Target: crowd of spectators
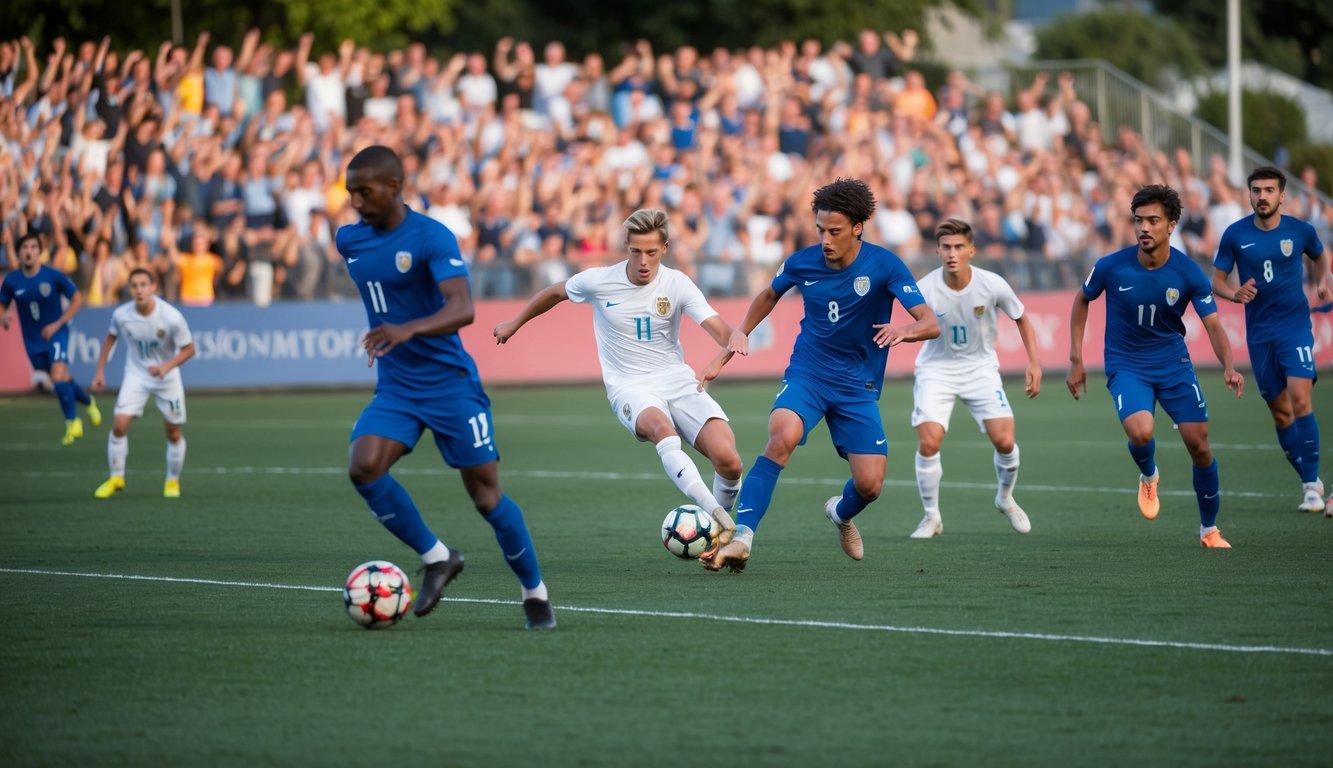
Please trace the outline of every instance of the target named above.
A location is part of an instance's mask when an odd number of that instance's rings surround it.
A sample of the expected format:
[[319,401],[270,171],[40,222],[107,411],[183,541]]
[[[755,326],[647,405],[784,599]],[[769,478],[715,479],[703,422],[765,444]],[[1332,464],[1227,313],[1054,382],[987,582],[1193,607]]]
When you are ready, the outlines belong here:
[[[419,44],[381,54],[349,41],[320,52],[309,33],[292,49],[271,46],[252,30],[235,49],[202,33],[189,48],[164,42],[156,51],[118,51],[109,39],[70,46],[58,38],[42,56],[28,38],[0,43],[0,269],[13,267],[14,241],[24,231],[41,233],[52,264],[74,276],[92,307],[119,302],[132,267],[157,269],[168,296],[183,304],[356,296],[332,241],[337,227],[356,219],[342,184],[344,163],[361,147],[385,143],[404,156],[408,205],[449,225],[473,268],[474,291],[481,297],[522,296],[587,267],[619,260],[620,223],[636,207],[664,207],[671,215],[670,263],[692,275],[710,295],[747,295],[766,282],[786,254],[814,240],[811,191],[839,175],[866,179],[880,203],[866,238],[897,251],[918,274],[933,265],[933,229],[942,217],[959,216],[975,226],[980,263],[997,269],[1021,290],[1073,286],[1096,256],[1134,242],[1128,220],[1129,197],[1143,183],[1163,181],[1182,190],[1187,208],[1175,244],[1207,264],[1223,227],[1249,210],[1218,157],[1197,171],[1188,152],[1152,152],[1136,132],[1097,125],[1068,74],[1038,75],[1013,95],[982,89],[957,70],[932,90],[916,68],[917,35],[863,31],[854,43],[786,42],[772,49],[656,52],[646,40],[625,46],[617,62],[592,52],[576,59],[557,41],[541,49],[506,37],[490,52],[457,52],[437,59]],[[1312,199],[1289,200],[1288,213],[1318,220],[1328,217]]]

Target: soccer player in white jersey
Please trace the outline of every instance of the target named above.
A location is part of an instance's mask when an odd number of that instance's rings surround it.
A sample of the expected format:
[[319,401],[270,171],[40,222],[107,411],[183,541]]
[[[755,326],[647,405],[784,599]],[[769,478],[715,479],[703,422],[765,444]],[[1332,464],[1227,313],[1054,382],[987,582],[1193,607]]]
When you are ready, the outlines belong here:
[[113,312],[108,333],[103,342],[91,386],[94,391],[101,391],[105,384],[105,367],[118,340],[125,339],[127,351],[123,378],[114,409],[113,425],[108,440],[108,460],[110,477],[95,490],[95,498],[107,498],[125,488],[125,469],[128,452],[128,434],[132,420],[142,415],[150,396],[154,398],[164,420],[167,439],[164,496],[171,499],[181,496],[180,477],[187,446],[181,428],[187,419],[183,385],[179,367],[194,355],[195,349],[190,329],[180,311],[156,295],[156,279],[151,271],[138,267],[130,273],[128,285],[132,300],[116,308]]
[[917,484],[925,514],[911,538],[929,539],[943,532],[939,501],[942,467],[939,453],[955,403],[961,399],[993,445],[997,490],[995,505],[1019,534],[1031,531],[1029,518],[1013,498],[1019,464],[1019,448],[1016,444],[1013,411],[1003,388],[995,346],[999,313],[1003,313],[1016,323],[1028,358],[1023,389],[1030,399],[1039,394],[1042,376],[1034,330],[1011,286],[999,274],[971,265],[975,250],[972,227],[964,221],[949,217],[934,230],[942,265],[917,282],[923,296],[935,313],[942,331],[939,337],[925,341],[916,360],[912,422],[919,439],[915,462]]
[[[685,495],[712,514],[721,526],[718,542],[729,543],[735,527],[729,513],[739,490],[743,467],[728,420],[720,405],[703,389],[711,377],[700,380],[685,363],[679,334],[682,315],[696,320],[724,351],[733,330],[707,302],[699,288],[682,272],[660,264],[669,247],[668,215],[659,209],[641,209],[624,221],[626,260],[615,265],[588,269],[535,295],[517,317],[497,325],[493,332],[500,345],[513,336],[523,325],[566,300],[592,305],[595,336],[605,385],[615,415],[638,440],[654,443],[667,475]],[[711,488],[705,484],[693,461],[682,451],[682,438],[712,462],[715,472]]]

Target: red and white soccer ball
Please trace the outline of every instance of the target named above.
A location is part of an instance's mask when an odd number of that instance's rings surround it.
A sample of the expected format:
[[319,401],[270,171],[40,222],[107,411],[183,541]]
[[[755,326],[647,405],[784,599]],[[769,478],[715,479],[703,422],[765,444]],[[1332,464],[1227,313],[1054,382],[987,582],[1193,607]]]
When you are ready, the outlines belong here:
[[410,610],[413,595],[411,586],[406,574],[394,564],[383,560],[373,560],[357,566],[348,576],[343,591],[345,604],[349,617],[358,624],[369,629],[386,628],[398,622]]
[[676,507],[667,514],[662,525],[662,541],[668,551],[683,559],[695,559],[712,546],[718,530],[712,514],[695,505],[687,504]]

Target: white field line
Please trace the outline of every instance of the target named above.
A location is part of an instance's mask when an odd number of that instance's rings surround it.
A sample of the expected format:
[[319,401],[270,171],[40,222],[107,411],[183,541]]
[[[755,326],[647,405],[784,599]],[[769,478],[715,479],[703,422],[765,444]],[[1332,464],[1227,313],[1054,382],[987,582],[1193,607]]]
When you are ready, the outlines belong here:
[[[1023,632],[933,628],[929,627],[885,625],[809,620],[765,618],[691,612],[659,611],[563,605],[555,605],[559,610],[568,612],[669,619],[682,619],[756,625],[963,637],[1046,641],[1114,646],[1151,647],[1253,654],[1258,653],[1327,657],[1333,657],[1333,649],[1272,646],[1252,646],[1224,644]],[[0,567],[0,573],[55,577],[76,577],[100,579],[190,584],[209,586],[236,587],[337,593],[343,591],[336,587],[296,585],[178,577],[78,572]],[[444,602],[496,605],[521,605],[515,600],[462,598],[444,597]]]
[[[641,482],[658,480],[663,476],[659,473],[647,472],[643,473],[539,470],[504,470],[504,477],[520,477],[549,480],[586,481],[592,480]],[[185,474],[211,475],[345,475],[346,467],[310,467],[234,466],[202,467],[188,466]],[[1137,485],[1111,487],[1071,486],[1022,483],[1019,487],[1022,493],[1103,494],[1137,493]],[[103,477],[104,473],[69,470],[30,470],[22,472],[23,476],[32,478]],[[814,478],[784,477],[780,482],[785,485],[826,486],[844,486],[846,478]],[[437,468],[418,468],[398,467],[393,470],[396,475],[453,476],[457,471],[444,466]],[[1223,496],[1239,498],[1285,498],[1291,494],[1230,490],[1224,487]],[[994,489],[994,482],[943,481],[942,487],[956,489]],[[1159,490],[1159,495],[1171,497],[1195,497],[1194,490],[1186,488]],[[886,478],[885,485],[916,489],[915,480]]]

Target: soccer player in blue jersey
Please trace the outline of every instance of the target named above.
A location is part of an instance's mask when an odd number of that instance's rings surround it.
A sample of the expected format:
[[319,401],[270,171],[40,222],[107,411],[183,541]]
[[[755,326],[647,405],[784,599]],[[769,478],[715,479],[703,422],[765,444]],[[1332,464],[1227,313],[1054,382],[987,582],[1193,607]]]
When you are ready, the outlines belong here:
[[1099,258],[1074,300],[1071,318],[1071,366],[1066,383],[1075,400],[1087,389],[1082,349],[1090,301],[1107,294],[1104,357],[1107,385],[1127,438],[1129,451],[1140,470],[1138,504],[1144,518],[1154,520],[1160,509],[1158,491],[1159,474],[1155,463],[1154,410],[1158,401],[1176,424],[1193,464],[1193,485],[1199,506],[1201,546],[1208,548],[1231,548],[1215,524],[1221,504],[1218,468],[1208,441],[1206,403],[1184,341],[1183,313],[1190,304],[1201,320],[1223,371],[1224,383],[1240,398],[1244,379],[1234,369],[1230,344],[1219,319],[1207,275],[1189,256],[1169,246],[1169,238],[1182,212],[1178,192],[1165,185],[1148,185],[1137,191],[1130,204],[1139,243]]
[[[861,240],[864,227],[874,212],[875,200],[868,186],[861,180],[839,179],[815,191],[812,204],[820,242],[790,255],[769,285],[754,298],[740,327],[734,331],[728,347],[710,362],[700,379],[710,381],[734,353],[748,354],[748,334],[771,313],[784,293],[799,285],[805,311],[783,383],[770,412],[767,445],[745,478],[736,505],[736,533],[731,542],[699,558],[707,569],[741,571],[750,557],[755,530],[770,505],[779,474],[819,421],[826,420],[835,449],[849,463],[851,475],[841,494],[826,501],[824,513],[836,527],[843,552],[856,561],[862,559],[865,547],[852,519],[879,496],[886,472],[887,442],[878,405],[890,346],[938,337],[939,327],[906,265],[891,251]],[[899,325],[891,324],[892,305],[896,298],[914,321]]]
[[[1303,290],[1304,266],[1302,254],[1312,260],[1319,300],[1333,301],[1333,279],[1330,275],[1330,257],[1311,224],[1280,212],[1285,199],[1286,176],[1276,167],[1266,166],[1255,169],[1247,179],[1250,203],[1254,213],[1229,225],[1222,235],[1214,262],[1213,294],[1245,306],[1247,345],[1255,382],[1272,415],[1280,446],[1303,483],[1303,499],[1298,509],[1309,512],[1324,510],[1326,517],[1333,517],[1333,495],[1327,504],[1323,497],[1324,485],[1319,476],[1320,435],[1311,400],[1312,386],[1317,378],[1313,358],[1313,337],[1309,302]],[[1228,278],[1233,269],[1238,275],[1239,288],[1229,285]]]
[[365,304],[370,329],[362,341],[370,364],[380,364],[375,394],[352,428],[348,475],[378,521],[421,556],[425,572],[412,611],[422,617],[437,606],[444,588],[464,569],[463,554],[446,546],[424,522],[410,495],[389,472],[395,462],[415,447],[424,430],[430,429],[443,459],[458,470],[476,508],[493,529],[505,559],[520,581],[528,629],[551,629],[557,625],[521,508],[501,490],[489,399],[483,390],[474,361],[463,347],[457,331],[475,319],[468,274],[454,235],[442,224],[407,208],[402,197],[404,173],[400,158],[386,146],[370,146],[353,157],[346,170],[346,189],[361,221],[339,228],[335,241]]
[[69,369],[69,324],[83,304],[82,294],[67,275],[41,262],[41,243],[38,234],[29,232],[18,239],[19,270],[9,273],[0,284],[0,327],[7,331],[11,325],[7,312],[11,302],[16,305],[25,348],[33,370],[47,372],[53,383],[55,393],[66,422],[66,431],[60,443],[68,447],[84,433],[82,419],[78,416],[76,402],[85,405],[90,424],[96,428],[101,422],[101,414],[94,399],[72,378]]

